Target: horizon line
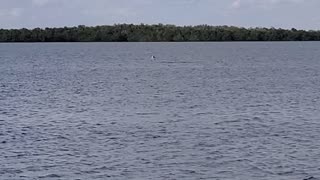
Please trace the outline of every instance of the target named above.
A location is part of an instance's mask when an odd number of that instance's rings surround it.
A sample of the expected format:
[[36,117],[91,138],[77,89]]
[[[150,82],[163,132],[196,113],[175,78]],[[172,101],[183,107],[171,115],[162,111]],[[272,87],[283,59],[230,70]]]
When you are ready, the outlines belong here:
[[231,25],[219,25],[207,24],[187,25],[182,25],[166,23],[149,23],[151,24],[145,23],[115,23],[113,24],[109,24],[91,25],[87,25],[81,24],[75,25],[57,26],[37,27],[30,27],[10,28],[1,28],[0,26],[0,30],[20,30],[25,29],[29,30],[42,29],[42,30],[49,29],[54,29],[69,28],[73,28],[86,27],[91,28],[107,26],[117,26],[124,25],[143,26],[157,26],[161,25],[164,26],[185,27],[197,27],[201,26],[216,27],[232,27],[242,29],[272,29],[285,30],[310,31],[320,31],[320,29],[302,29],[293,27],[289,28],[277,27],[272,26],[268,27],[264,26],[253,26],[247,27],[243,26]]

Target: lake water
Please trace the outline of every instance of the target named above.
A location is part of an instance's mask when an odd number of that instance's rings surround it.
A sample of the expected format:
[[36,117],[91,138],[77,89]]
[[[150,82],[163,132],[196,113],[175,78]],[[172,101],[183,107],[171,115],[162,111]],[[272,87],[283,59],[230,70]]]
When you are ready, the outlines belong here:
[[[62,179],[101,180],[154,179],[165,180],[182,179],[193,180],[197,179],[228,180],[299,180],[320,178],[320,42],[285,42],[245,43],[82,43],[22,44],[0,44],[0,180],[9,180]],[[155,55],[157,60],[151,61],[151,55]]]

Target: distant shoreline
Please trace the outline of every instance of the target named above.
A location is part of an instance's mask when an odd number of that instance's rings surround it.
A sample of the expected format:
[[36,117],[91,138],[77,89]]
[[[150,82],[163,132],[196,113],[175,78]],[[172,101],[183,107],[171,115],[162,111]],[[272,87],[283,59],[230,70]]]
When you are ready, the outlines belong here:
[[92,41],[84,42],[86,41],[78,42],[70,42],[66,41],[62,42],[39,42],[0,42],[0,44],[91,44],[98,43],[96,44],[103,43],[115,43],[124,44],[129,43],[127,44],[134,43],[170,43],[168,44],[175,43],[291,43],[308,42],[312,43],[313,42],[320,42],[320,40],[315,40],[309,41],[311,40],[306,40],[304,41],[178,41],[180,42],[166,41],[156,42],[148,41],[130,42],[118,42],[116,41],[112,42]]
[[51,28],[19,29],[0,29],[0,42],[5,43],[22,43],[27,42],[32,43],[47,42],[272,42],[295,41],[320,41],[320,31],[310,30],[285,29],[277,28],[246,28],[230,26],[211,26],[207,25],[189,26],[181,26],[157,24],[158,25],[146,25],[142,24],[138,25],[128,24],[117,24],[115,25],[96,26],[91,27],[80,25],[76,27]]

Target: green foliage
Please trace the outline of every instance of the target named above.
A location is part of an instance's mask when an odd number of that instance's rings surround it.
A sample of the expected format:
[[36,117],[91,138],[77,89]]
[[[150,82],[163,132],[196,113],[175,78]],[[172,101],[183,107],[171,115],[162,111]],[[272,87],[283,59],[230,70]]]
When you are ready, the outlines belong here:
[[140,42],[144,41],[148,42],[153,41],[153,42],[170,41],[178,42],[185,41],[320,41],[320,31],[309,31],[293,29],[289,30],[270,28],[249,28],[249,29],[230,26],[210,26],[206,25],[192,26],[179,26],[158,24],[156,25],[146,25],[142,24],[138,25],[128,24],[116,24],[112,26],[103,26],[89,27],[82,25],[75,27],[51,28],[47,28],[43,29],[37,28],[31,30],[27,29],[0,29],[0,42]]

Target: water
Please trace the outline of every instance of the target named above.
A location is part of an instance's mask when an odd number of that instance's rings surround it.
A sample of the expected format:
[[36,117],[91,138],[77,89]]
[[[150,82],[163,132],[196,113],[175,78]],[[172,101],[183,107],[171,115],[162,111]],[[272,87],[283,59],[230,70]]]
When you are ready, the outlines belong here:
[[[320,179],[320,42],[315,42],[267,43],[100,43],[50,44],[0,44],[0,180],[58,179],[67,180],[73,179],[94,180],[110,179],[115,180],[138,179],[186,179],[287,180]],[[154,55],[158,58],[151,62],[150,55]]]

